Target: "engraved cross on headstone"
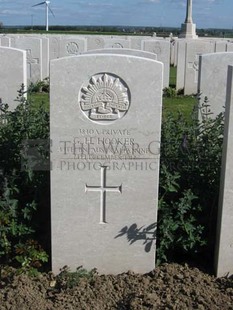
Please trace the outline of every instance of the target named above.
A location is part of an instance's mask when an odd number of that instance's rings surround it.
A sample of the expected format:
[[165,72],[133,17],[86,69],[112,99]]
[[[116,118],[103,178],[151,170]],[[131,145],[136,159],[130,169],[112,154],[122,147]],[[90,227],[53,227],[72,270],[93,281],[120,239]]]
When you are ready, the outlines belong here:
[[199,64],[199,55],[201,54],[197,54],[195,57],[195,58],[194,62],[190,62],[188,63],[188,67],[189,69],[193,69],[195,72],[194,82],[196,83],[198,82],[198,78]]
[[32,65],[35,64],[39,64],[39,59],[37,58],[33,58],[31,49],[26,49],[27,55],[27,63],[29,70],[28,69],[29,77],[30,78],[32,78]]
[[106,193],[109,192],[117,192],[122,193],[122,185],[118,186],[107,186],[106,183],[106,174],[107,166],[101,166],[101,185],[99,186],[88,186],[86,183],[85,188],[85,192],[92,191],[100,192],[100,224],[106,224]]

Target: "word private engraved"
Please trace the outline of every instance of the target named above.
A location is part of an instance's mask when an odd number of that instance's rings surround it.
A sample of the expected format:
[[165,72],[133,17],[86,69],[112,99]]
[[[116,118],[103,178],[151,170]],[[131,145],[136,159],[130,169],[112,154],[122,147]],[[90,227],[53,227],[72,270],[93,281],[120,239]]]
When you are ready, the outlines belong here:
[[125,82],[120,78],[118,76],[105,73],[101,73],[93,76],[86,87],[85,86],[81,88],[79,97],[80,99],[80,105],[83,112],[89,119],[102,124],[107,124],[117,120],[123,117],[127,112],[129,108],[130,102],[130,94],[129,89]]

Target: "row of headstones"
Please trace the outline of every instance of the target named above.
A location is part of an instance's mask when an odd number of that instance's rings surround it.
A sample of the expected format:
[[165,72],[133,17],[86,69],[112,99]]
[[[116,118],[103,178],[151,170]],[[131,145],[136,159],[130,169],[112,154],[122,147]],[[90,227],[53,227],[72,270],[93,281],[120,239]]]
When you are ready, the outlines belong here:
[[157,55],[157,59],[164,63],[164,81],[163,86],[166,87],[169,85],[170,51],[170,43],[169,39],[161,39],[149,37],[137,37],[135,36],[127,37],[93,36],[68,36],[50,35],[46,36],[40,35],[36,37],[29,35],[13,35],[9,36],[4,36],[0,37],[0,45],[3,46],[26,50],[27,54],[27,63],[28,81],[34,83],[49,76],[49,60],[69,56],[73,56],[81,54],[91,50],[113,48],[135,49],[150,52]]
[[[52,239],[52,254],[53,272],[57,272],[65,263],[74,269],[80,264],[88,269],[97,268],[100,273],[119,273],[130,270],[142,273],[148,272],[154,268],[159,175],[159,152],[161,124],[163,65],[155,60],[147,58],[116,54],[113,58],[109,55],[99,53],[61,59],[51,61],[51,73],[50,77],[51,87],[51,138],[53,142],[52,157],[53,169],[51,173]],[[218,221],[218,231],[216,249],[216,274],[220,276],[233,273],[233,210],[231,206],[233,166],[228,157],[233,146],[231,140],[231,127],[233,127],[233,118],[231,114],[231,106],[233,99],[233,70],[231,66],[228,74],[226,126],[225,130],[223,162]]]
[[199,56],[203,54],[211,53],[228,52],[233,52],[233,43],[229,40],[224,40],[214,39],[210,40],[204,39],[198,39],[196,40],[176,40],[173,47],[176,52],[174,65],[177,66],[176,87],[177,90],[184,89],[184,94],[187,95],[196,94],[198,90],[198,83],[199,61]]
[[0,36],[0,45],[19,49],[26,50],[27,54],[27,77],[28,83],[32,82],[36,82],[49,76],[49,60],[67,56],[74,56],[92,50],[111,48],[137,49],[147,51],[156,55],[158,60],[164,63],[164,76],[163,87],[169,87],[169,70],[170,64],[177,65],[177,73],[176,90],[184,88],[184,93],[188,95],[197,93],[197,88],[199,65],[199,55],[207,53],[233,51],[233,44],[228,40],[211,39],[211,40],[202,39],[194,40],[184,40],[175,39],[170,44],[170,38],[166,40],[163,39],[143,37],[123,37],[97,36],[58,36],[53,35],[45,36],[39,35],[36,37],[29,35],[13,35],[9,36]]
[[[129,269],[139,272],[146,272],[154,268],[156,229],[159,173],[159,154],[163,77],[163,65],[144,52],[135,51],[134,55],[126,55],[122,49],[122,54],[91,54],[64,58],[51,61],[50,81],[51,89],[51,138],[53,142],[52,157],[53,169],[51,173],[52,235],[53,271],[57,272],[65,263],[74,268],[81,264],[88,269],[96,267],[103,273],[119,273]],[[230,205],[232,169],[228,157],[232,146],[230,141],[232,124],[230,103],[232,99],[232,71],[230,71],[226,90],[226,70],[233,54],[223,53],[201,56],[201,75],[212,70],[211,83],[216,77],[223,82],[223,87],[227,93],[226,135],[225,135],[219,221],[218,243],[216,253],[218,276],[233,272],[232,260],[232,209]],[[0,48],[0,58],[5,64],[11,57],[11,64],[7,70],[7,76],[16,77],[19,58],[24,72],[26,67],[26,51],[4,48]],[[7,77],[1,74],[0,78],[4,81]]]

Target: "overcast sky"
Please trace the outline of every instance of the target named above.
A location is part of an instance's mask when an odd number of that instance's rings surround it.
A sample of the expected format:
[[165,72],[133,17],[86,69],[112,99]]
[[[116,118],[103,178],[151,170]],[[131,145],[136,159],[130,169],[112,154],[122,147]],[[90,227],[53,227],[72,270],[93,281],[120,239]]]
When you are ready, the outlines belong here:
[[[170,26],[179,27],[185,18],[186,12],[186,0],[62,0],[51,0],[50,6],[55,15],[55,19],[51,14],[48,21],[52,25],[111,25],[146,26]],[[233,0],[193,0],[193,19],[198,28],[233,28]],[[0,20],[5,25],[39,25],[45,24],[45,6],[43,5],[34,8],[31,6],[44,1],[42,0],[0,0]]]

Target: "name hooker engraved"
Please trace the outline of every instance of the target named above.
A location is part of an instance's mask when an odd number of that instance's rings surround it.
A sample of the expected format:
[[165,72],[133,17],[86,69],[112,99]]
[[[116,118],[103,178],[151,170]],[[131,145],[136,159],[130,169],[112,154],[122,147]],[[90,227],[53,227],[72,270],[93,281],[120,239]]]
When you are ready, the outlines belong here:
[[127,112],[129,108],[130,102],[130,95],[128,87],[122,79],[117,76],[105,73],[101,73],[93,76],[86,87],[85,86],[81,88],[79,98],[80,96],[80,105],[83,112],[89,119],[97,122],[101,124],[105,124],[110,123],[119,119],[123,117]]

